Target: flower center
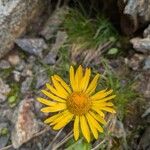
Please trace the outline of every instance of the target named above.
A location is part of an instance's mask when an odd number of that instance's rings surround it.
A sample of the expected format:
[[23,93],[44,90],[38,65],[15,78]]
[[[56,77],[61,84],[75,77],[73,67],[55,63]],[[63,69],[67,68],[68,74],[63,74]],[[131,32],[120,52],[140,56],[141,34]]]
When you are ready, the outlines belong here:
[[91,102],[88,96],[85,94],[81,92],[74,92],[68,97],[67,102],[67,107],[70,112],[76,115],[82,115],[86,113],[90,109],[91,103]]

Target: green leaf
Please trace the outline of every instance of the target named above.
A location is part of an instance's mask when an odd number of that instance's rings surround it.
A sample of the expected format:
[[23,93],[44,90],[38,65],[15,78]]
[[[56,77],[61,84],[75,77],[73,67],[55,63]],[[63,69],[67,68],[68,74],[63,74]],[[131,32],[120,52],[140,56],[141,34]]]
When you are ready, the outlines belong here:
[[16,95],[12,95],[14,96],[10,96],[8,99],[8,103],[11,104],[16,102],[16,97],[17,99]]
[[82,139],[77,140],[79,141],[74,141],[71,145],[66,148],[65,150],[90,150],[91,149],[91,145],[92,144],[88,143]]
[[108,52],[107,54],[112,55],[114,55],[118,53],[118,49],[116,48],[111,48]]

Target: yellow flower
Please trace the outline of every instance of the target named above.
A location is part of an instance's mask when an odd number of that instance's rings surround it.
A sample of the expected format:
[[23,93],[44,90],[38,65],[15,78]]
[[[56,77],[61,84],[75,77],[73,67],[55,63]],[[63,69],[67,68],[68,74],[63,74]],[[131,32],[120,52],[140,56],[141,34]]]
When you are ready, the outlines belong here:
[[115,111],[113,107],[113,103],[109,101],[115,97],[115,95],[110,95],[112,92],[112,90],[102,90],[94,94],[97,84],[98,79],[100,75],[98,74],[94,77],[92,81],[90,83],[91,69],[87,68],[86,67],[85,73],[82,67],[80,65],[78,68],[75,72],[73,67],[71,65],[70,70],[70,86],[66,84],[66,83],[60,76],[56,75],[55,75],[51,77],[53,85],[53,86],[48,83],[46,85],[47,89],[46,90],[42,90],[42,93],[46,95],[49,99],[41,98],[37,98],[38,101],[46,105],[48,105],[40,110],[45,113],[52,113],[56,112],[58,113],[54,115],[45,120],[44,122],[52,126],[54,130],[58,130],[62,128],[68,124],[71,120],[74,120],[74,126],[73,128],[75,141],[79,138],[80,130],[81,129],[83,135],[86,139],[89,143],[90,142],[91,136],[91,132],[96,140],[98,138],[98,134],[99,132],[103,132],[103,128],[100,126],[106,124],[106,122],[104,118],[105,116],[105,112],[115,113]]

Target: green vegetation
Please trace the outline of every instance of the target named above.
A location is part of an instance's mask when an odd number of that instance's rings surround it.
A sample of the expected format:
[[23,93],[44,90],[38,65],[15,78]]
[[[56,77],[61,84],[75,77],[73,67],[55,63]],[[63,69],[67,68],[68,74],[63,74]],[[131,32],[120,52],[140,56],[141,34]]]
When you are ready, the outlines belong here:
[[0,136],[6,136],[8,133],[8,128],[5,127],[1,129],[0,132]]
[[114,101],[114,105],[116,106],[117,110],[117,114],[119,119],[122,120],[123,120],[125,115],[127,112],[127,104],[131,103],[138,95],[139,94],[135,92],[132,88],[132,82],[130,81],[125,81],[125,83],[122,83],[123,79],[122,81],[123,78],[118,77],[113,71],[108,64],[108,63],[104,58],[103,61],[103,65],[105,69],[105,76],[103,77],[104,81],[102,81],[103,85],[103,87],[105,87],[113,89],[114,93],[116,96],[115,100]]
[[20,94],[20,87],[19,83],[13,83],[10,85],[11,89],[11,90],[8,96],[8,103],[10,107],[15,107],[17,104],[19,100]]
[[0,69],[0,77],[3,77],[1,78],[6,79],[11,75],[13,68],[10,68],[6,69]]
[[65,150],[77,150],[75,149],[80,150],[90,150],[91,148],[91,144],[84,141],[83,138],[82,138],[77,141],[76,142],[73,138],[67,142]]
[[69,41],[72,43],[77,44],[80,49],[88,49],[92,48],[96,49],[98,48],[100,44],[104,44],[106,42],[111,41],[112,37],[114,40],[113,42],[117,41],[118,35],[115,29],[109,21],[108,19],[103,16],[97,16],[97,18],[93,19],[90,18],[85,15],[79,10],[71,9],[64,22],[64,28],[65,28],[67,32],[69,37]]

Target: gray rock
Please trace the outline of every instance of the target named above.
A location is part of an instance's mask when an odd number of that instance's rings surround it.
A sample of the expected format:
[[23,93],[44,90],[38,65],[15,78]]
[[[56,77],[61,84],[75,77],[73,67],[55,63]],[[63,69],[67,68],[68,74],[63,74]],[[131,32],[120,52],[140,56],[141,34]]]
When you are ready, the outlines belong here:
[[143,34],[144,38],[150,38],[150,25],[145,29]]
[[129,41],[133,44],[134,49],[138,51],[143,53],[147,53],[150,52],[150,38],[143,38],[145,39],[138,38],[134,38]]
[[48,76],[46,71],[44,71],[42,72],[37,75],[36,82],[37,80],[35,88],[38,89],[43,86],[47,81],[48,83]]
[[52,65],[56,63],[56,59],[58,51],[57,53],[57,51],[53,52],[55,51],[50,51],[42,61],[45,65],[46,64]]
[[35,84],[35,88],[39,89],[39,88],[45,84],[47,81],[48,83],[49,78],[47,72],[47,68],[45,68],[39,64],[35,65],[34,65],[33,69],[34,69],[35,76],[36,78],[35,79],[36,83]]
[[110,128],[112,132],[112,135],[118,138],[125,137],[126,137],[126,133],[122,122],[118,120],[116,119],[118,118],[113,118],[112,121],[111,128]]
[[22,82],[21,89],[21,93],[25,94],[26,93],[29,91],[33,80],[33,77],[28,77]]
[[140,69],[144,60],[144,55],[135,53],[130,59],[126,58],[125,60],[125,64],[126,62],[128,66],[134,70],[136,70]]
[[149,150],[150,148],[150,127],[147,127],[147,128],[142,136],[138,146],[137,150]]
[[68,8],[66,7],[62,7],[60,8],[55,10],[46,23],[44,27],[40,33],[46,40],[52,39],[50,38],[54,37],[54,33],[58,30],[59,26],[61,25],[64,20],[65,17],[68,12]]
[[143,113],[142,118],[147,117],[149,114],[150,116],[150,107],[147,109],[145,109],[147,110]]
[[43,50],[48,48],[47,44],[45,42],[42,38],[33,38],[31,39],[18,39],[15,41],[18,46],[21,47],[22,50],[29,53],[29,54],[33,54],[37,56],[42,57],[42,52]]
[[7,96],[9,93],[11,89],[10,89],[9,85],[4,83],[4,82],[0,77],[0,103],[4,102],[7,98]]
[[35,56],[31,55],[31,57],[30,55],[27,61],[29,62],[27,63],[34,64],[36,60]]
[[32,69],[32,65],[28,64],[30,65],[26,65],[26,66],[22,72],[21,75],[24,77],[30,76],[29,77],[33,76]]
[[21,62],[14,68],[18,71],[21,71],[25,68],[26,64],[24,60],[19,61]]
[[128,148],[127,142],[126,139],[126,132],[124,126],[122,122],[118,120],[116,116],[112,116],[112,118],[111,118],[109,123],[108,130],[112,133],[110,134],[114,137],[117,137],[118,139],[122,139],[121,149],[123,149],[127,150]]
[[150,69],[150,56],[148,56],[145,60],[143,69],[146,69],[144,70]]
[[144,97],[149,98],[150,98],[150,77],[147,81],[147,85],[145,85]]
[[56,37],[56,39],[55,44],[53,44],[51,49],[47,56],[44,58],[43,63],[48,64],[55,64],[58,51],[66,41],[67,37],[67,36],[66,32],[60,31],[58,31]]
[[19,82],[21,77],[21,73],[18,71],[15,70],[13,71],[14,79],[16,82]]
[[33,99],[24,99],[20,104],[18,108],[15,111],[13,115],[12,122],[14,126],[11,135],[11,139],[13,147],[17,149],[18,148],[24,143],[31,139],[34,135],[35,134],[39,131],[39,126],[38,121],[37,121],[33,112]]
[[[14,110],[9,108],[4,107],[0,107],[0,121],[5,122],[7,122],[9,119],[9,122],[12,118],[12,114]],[[1,104],[1,106],[2,106],[2,105]]]
[[8,61],[4,60],[1,60],[0,63],[0,69],[9,69],[11,67]]
[[141,26],[146,25],[147,25],[147,24],[150,20],[150,1],[148,0],[128,0],[126,1],[122,0],[118,0],[118,4],[121,14],[121,23],[122,29],[124,32],[125,33],[129,35],[129,34],[133,33],[138,30]]
[[15,39],[21,36],[26,30],[31,21],[35,19],[38,15],[42,13],[44,9],[46,1],[43,2],[43,0],[34,0],[34,2],[31,0],[24,0],[26,1],[18,0],[4,0],[6,1],[1,1],[0,6],[0,36],[1,40],[0,41],[0,58],[2,57],[13,47]]

